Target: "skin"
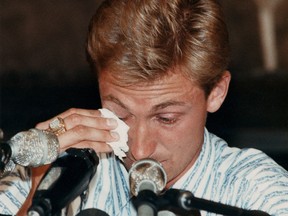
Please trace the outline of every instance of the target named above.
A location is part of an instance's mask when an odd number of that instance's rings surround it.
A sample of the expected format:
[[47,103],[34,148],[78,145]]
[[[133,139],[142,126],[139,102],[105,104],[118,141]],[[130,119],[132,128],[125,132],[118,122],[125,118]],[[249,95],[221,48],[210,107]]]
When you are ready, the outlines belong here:
[[[163,79],[150,83],[139,84],[131,86],[122,86],[108,73],[102,73],[99,79],[100,94],[103,107],[110,109],[131,128],[128,133],[128,145],[130,149],[123,162],[128,170],[134,162],[146,158],[151,158],[160,162],[163,166],[167,174],[168,180],[167,188],[173,185],[195,162],[202,148],[207,112],[215,112],[221,105],[226,95],[230,79],[230,73],[225,73],[226,77],[216,87],[206,100],[204,92],[198,85],[178,74],[173,73]],[[225,87],[220,86],[224,81]]]
[[[207,112],[214,112],[218,110],[226,97],[231,77],[228,71],[224,72],[222,78],[212,91],[207,99],[203,90],[195,83],[176,73],[171,73],[163,79],[152,82],[139,84],[131,86],[123,86],[106,71],[99,75],[99,87],[102,106],[112,111],[130,127],[128,134],[128,140],[129,152],[123,162],[128,170],[135,161],[146,158],[151,158],[160,162],[163,166],[167,174],[168,182],[166,186],[167,188],[174,184],[188,169],[192,167],[200,153],[203,143],[204,129],[206,121]],[[89,110],[72,108],[56,116],[63,118],[67,129],[65,133],[58,136],[60,147],[60,153],[71,147],[78,148],[92,148],[97,152],[111,152],[112,150],[106,142],[117,141],[120,135],[110,132],[117,127],[117,123],[114,119],[102,118],[99,110]],[[45,166],[32,169],[32,189],[27,199],[20,212],[26,212],[31,203],[31,199],[36,188],[39,183],[41,178],[47,170],[49,166]],[[44,122],[37,124],[36,128],[43,129],[47,129],[52,118]]]

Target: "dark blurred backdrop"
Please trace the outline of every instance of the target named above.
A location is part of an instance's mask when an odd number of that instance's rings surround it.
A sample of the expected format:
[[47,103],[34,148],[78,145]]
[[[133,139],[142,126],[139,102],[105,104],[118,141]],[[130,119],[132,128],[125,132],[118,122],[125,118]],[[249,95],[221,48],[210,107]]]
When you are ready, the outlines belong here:
[[[92,108],[97,108],[101,106],[99,100],[95,79],[88,66],[85,54],[85,39],[89,20],[96,9],[100,1],[94,0],[79,1],[75,0],[49,1],[41,0],[35,1],[31,0],[19,1],[0,0],[0,128],[2,128],[7,139],[19,131],[26,130],[32,127],[38,122],[48,119],[71,107]],[[228,97],[220,111],[209,115],[207,125],[208,129],[227,140],[231,146],[246,147],[254,147],[264,151],[288,169],[288,50],[288,1],[280,1],[274,8],[272,15],[275,40],[276,59],[272,68],[266,66],[264,54],[264,48],[261,42],[261,20],[259,16],[260,8],[265,11],[265,6],[261,7],[252,0],[220,0],[223,6],[230,35],[231,47],[231,63],[229,68],[233,77]]]

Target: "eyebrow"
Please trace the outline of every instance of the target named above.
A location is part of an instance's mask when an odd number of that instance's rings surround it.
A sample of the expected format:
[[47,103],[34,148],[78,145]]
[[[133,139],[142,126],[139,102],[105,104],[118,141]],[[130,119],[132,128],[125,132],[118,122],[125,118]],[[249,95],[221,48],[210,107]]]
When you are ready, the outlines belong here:
[[128,107],[127,107],[117,98],[112,95],[108,95],[108,96],[103,97],[103,100],[106,100],[111,101],[117,104],[123,108],[128,110]]
[[183,106],[186,104],[183,102],[172,100],[168,101],[166,101],[157,105],[153,106],[152,110],[154,111],[154,112],[165,108],[171,106]]
[[[155,112],[162,109],[166,108],[170,106],[184,106],[185,104],[185,102],[183,102],[175,100],[170,100],[153,106],[152,108],[152,112]],[[106,100],[111,101],[115,103],[123,108],[127,110],[129,110],[127,106],[124,104],[117,98],[112,95],[108,95],[103,98],[103,100]]]

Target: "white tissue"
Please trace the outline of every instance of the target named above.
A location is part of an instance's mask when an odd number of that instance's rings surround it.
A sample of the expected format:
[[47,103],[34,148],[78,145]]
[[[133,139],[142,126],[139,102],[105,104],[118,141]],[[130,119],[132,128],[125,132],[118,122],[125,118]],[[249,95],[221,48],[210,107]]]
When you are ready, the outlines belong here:
[[106,144],[110,145],[113,150],[115,155],[118,156],[119,159],[123,161],[123,157],[126,157],[126,153],[129,149],[128,144],[127,146],[128,138],[128,134],[129,126],[124,122],[117,117],[114,113],[109,110],[105,108],[101,109],[98,110],[102,113],[102,117],[108,118],[112,118],[116,120],[118,124],[117,128],[111,131],[116,132],[119,134],[119,140],[114,142],[109,142]]

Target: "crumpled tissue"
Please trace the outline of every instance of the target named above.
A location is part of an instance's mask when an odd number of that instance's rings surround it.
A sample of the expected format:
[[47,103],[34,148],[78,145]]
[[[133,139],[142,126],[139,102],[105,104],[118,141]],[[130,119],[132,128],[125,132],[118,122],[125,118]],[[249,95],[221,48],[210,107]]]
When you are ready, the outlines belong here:
[[114,142],[109,142],[106,144],[110,145],[113,150],[115,155],[118,156],[119,159],[123,161],[123,157],[126,157],[126,153],[124,152],[128,152],[129,148],[127,144],[128,140],[128,134],[129,126],[124,122],[117,117],[114,113],[109,110],[105,108],[99,109],[102,115],[102,117],[108,118],[112,118],[116,120],[118,124],[117,128],[111,131],[119,133],[119,140]]

